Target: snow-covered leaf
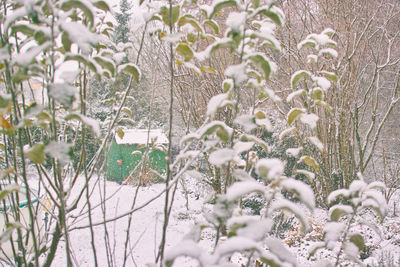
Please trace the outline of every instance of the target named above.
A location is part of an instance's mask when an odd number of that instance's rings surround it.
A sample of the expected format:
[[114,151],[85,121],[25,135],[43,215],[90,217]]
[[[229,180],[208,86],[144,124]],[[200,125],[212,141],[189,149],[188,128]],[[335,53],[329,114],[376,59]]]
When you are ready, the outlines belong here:
[[77,93],[77,89],[73,86],[65,83],[55,83],[49,85],[49,96],[50,96],[60,103],[67,106],[71,106],[72,103],[74,99],[75,94]]
[[213,28],[213,30],[215,34],[219,34],[219,27],[216,21],[209,19],[208,19],[204,21],[204,24],[209,26],[212,30]]
[[34,146],[24,152],[26,157],[30,159],[33,163],[40,164],[44,164],[45,162],[45,155],[44,148],[45,148],[44,144],[35,144]]
[[320,56],[327,55],[331,56],[335,58],[339,57],[338,56],[338,52],[335,49],[331,48],[325,48],[320,50],[318,55]]
[[330,193],[327,199],[328,204],[330,204],[337,200],[340,197],[347,199],[350,195],[350,193],[348,189],[339,189]]
[[269,79],[271,73],[271,69],[269,61],[263,54],[259,53],[260,54],[253,54],[248,57],[256,67],[257,67],[263,72],[265,81],[266,80],[270,80]]
[[236,200],[245,195],[254,192],[258,192],[262,194],[266,191],[263,185],[253,180],[254,181],[248,181],[236,182],[227,189],[227,192],[225,196],[224,196],[227,201],[232,201]]
[[209,161],[210,163],[219,167],[221,167],[229,162],[234,159],[235,153],[233,149],[226,148],[222,148],[210,153],[209,157]]
[[286,99],[287,102],[291,102],[295,97],[298,97],[302,95],[305,95],[306,91],[304,89],[300,89],[298,90],[293,92],[288,95]]
[[296,71],[291,77],[291,83],[292,89],[295,89],[297,84],[301,78],[306,77],[311,77],[311,73],[305,70],[298,70],[300,71]]
[[340,217],[344,216],[345,215],[352,214],[354,211],[352,207],[348,205],[337,204],[337,205],[332,206],[329,210],[329,217],[331,221],[335,221],[335,222],[339,221]]
[[6,186],[2,185],[2,188],[0,192],[0,201],[3,201],[7,196],[11,194],[19,191],[21,187],[16,183],[12,183],[7,185]]
[[273,203],[271,207],[272,207],[272,210],[284,210],[289,212],[293,214],[299,221],[301,225],[301,229],[304,233],[304,231],[308,231],[309,227],[306,214],[304,212],[299,206],[292,202],[286,199],[280,199],[280,200]]
[[140,69],[135,64],[131,63],[125,63],[127,64],[120,65],[118,68],[118,70],[126,73],[132,75],[132,76],[137,83],[140,81],[141,75]]
[[302,156],[299,160],[298,162],[303,162],[308,166],[312,167],[315,171],[318,171],[319,167],[319,166],[315,159],[309,156]]
[[67,1],[62,1],[61,5],[61,9],[65,11],[68,11],[74,8],[82,10],[85,16],[89,21],[89,25],[92,26],[94,22],[94,15],[93,7],[90,2],[78,0],[65,0]]
[[207,15],[209,19],[212,19],[214,16],[216,14],[224,8],[231,7],[236,7],[237,5],[237,1],[235,0],[224,0],[220,1],[217,1],[213,4],[211,12],[208,14]]
[[257,123],[256,125],[254,116],[250,115],[239,115],[233,122],[243,127],[244,131],[248,133],[257,128]]
[[353,244],[357,246],[359,251],[363,251],[365,246],[365,244],[364,239],[362,235],[355,233],[357,234],[352,234],[349,239],[349,241],[353,243]]
[[297,108],[293,108],[288,112],[287,117],[287,119],[288,125],[292,125],[294,121],[298,119],[300,116],[301,115],[307,111],[304,109]]
[[71,161],[72,153],[72,144],[70,144],[63,142],[57,142],[51,141],[50,143],[45,146],[44,152],[48,154],[53,158],[57,159],[61,164],[65,164]]
[[256,165],[256,170],[257,174],[263,178],[268,180],[272,180],[280,178],[283,174],[284,170],[284,163],[279,159],[275,158],[269,159],[265,159],[265,158],[259,160]]
[[96,137],[99,137],[100,135],[100,129],[99,122],[96,120],[92,118],[85,116],[81,114],[75,113],[71,113],[66,116],[65,115],[65,120],[71,120],[73,119],[81,121],[84,124],[90,128]]
[[297,197],[312,211],[315,207],[315,199],[314,194],[311,188],[306,184],[300,181],[293,179],[288,178],[280,183],[281,187],[287,191],[294,193],[296,197]]
[[[178,21],[180,12],[180,6],[178,5],[172,7],[172,12],[170,12],[169,8],[165,6],[163,6],[161,7],[159,12],[165,25],[170,25],[170,23],[173,25]],[[170,19],[170,13],[172,13],[172,19]]]
[[241,154],[241,153],[249,151],[254,145],[254,142],[243,142],[239,141],[234,144],[233,148],[236,154]]
[[297,158],[299,154],[300,154],[303,149],[302,147],[297,147],[299,148],[290,148],[286,150],[286,155],[290,157],[294,157]]
[[318,148],[318,150],[322,152],[324,147],[322,143],[319,139],[318,137],[312,136],[312,137],[310,136],[306,138],[314,145],[314,146]]
[[183,57],[185,61],[190,61],[192,58],[194,54],[192,50],[187,44],[181,44],[183,43],[179,44],[178,45],[176,48],[176,52]]

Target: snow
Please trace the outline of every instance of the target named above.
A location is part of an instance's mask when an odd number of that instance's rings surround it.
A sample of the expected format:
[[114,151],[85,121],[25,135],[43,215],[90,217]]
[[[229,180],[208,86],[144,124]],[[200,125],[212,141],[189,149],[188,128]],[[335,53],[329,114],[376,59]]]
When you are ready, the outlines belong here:
[[279,159],[275,158],[269,159],[265,159],[265,158],[259,160],[256,165],[256,170],[257,174],[264,178],[268,178],[270,180],[278,179],[279,177],[283,175],[284,169],[284,163]]
[[291,102],[294,98],[299,96],[305,93],[305,90],[303,89],[299,89],[301,90],[298,90],[289,94],[286,99],[287,102]]
[[325,91],[326,91],[331,87],[331,83],[327,78],[323,77],[316,76],[312,76],[312,80],[320,87]]
[[237,32],[242,30],[246,22],[246,17],[247,13],[245,12],[239,12],[241,13],[235,12],[231,12],[233,13],[230,13],[226,21],[226,25],[232,29],[232,30]]
[[309,139],[308,140],[321,151],[323,151],[324,146],[323,145],[321,141],[320,141],[318,137],[312,136],[307,138]]
[[[315,129],[317,125],[319,118],[318,116],[312,113],[308,114],[301,114],[300,117],[300,121],[303,123],[309,125],[311,129]],[[312,142],[311,139],[310,141]]]
[[233,79],[236,86],[240,86],[248,77],[246,73],[246,65],[245,63],[241,63],[243,64],[231,65],[225,69],[225,74],[226,76],[231,78]]
[[66,164],[70,161],[70,157],[69,154],[72,147],[72,145],[64,142],[57,142],[51,141],[50,143],[46,145],[44,152],[48,153],[51,157],[58,159],[62,164]]
[[49,42],[44,42],[44,43],[38,46],[31,47],[30,49],[21,53],[15,55],[13,59],[13,62],[19,64],[20,66],[27,67],[32,63],[39,54],[51,46],[51,43]]
[[245,195],[256,191],[262,194],[266,191],[263,185],[255,181],[240,181],[242,182],[237,182],[230,186],[227,191],[225,198],[228,201],[232,201],[236,200]]
[[100,37],[96,34],[95,34],[88,30],[88,28],[80,23],[74,22],[65,22],[60,24],[61,27],[64,31],[68,33],[68,37],[72,42],[77,44],[84,54],[88,54],[90,51],[92,46],[93,46],[100,41]]
[[315,198],[312,189],[306,184],[298,180],[292,179],[288,179],[281,182],[282,189],[283,188],[288,191],[295,192],[297,197],[310,209],[314,209],[315,205]]
[[226,164],[230,161],[234,159],[235,153],[233,149],[226,148],[222,148],[210,153],[209,157],[209,161],[210,163],[219,167],[221,167]]
[[229,95],[226,93],[222,93],[224,94],[219,94],[212,97],[209,101],[207,105],[207,113],[206,111],[207,116],[213,117],[216,113],[218,110],[218,108],[222,107],[222,103],[227,100],[229,99]]
[[[117,135],[119,134],[115,134],[115,139],[118,145],[119,144],[145,144],[147,143],[148,131],[147,129],[125,129],[124,131],[124,135],[122,139]],[[156,139],[156,144],[169,144],[168,139],[161,129],[152,129],[151,128],[150,133],[149,144],[154,139]]]
[[288,156],[297,158],[303,149],[303,147],[299,147],[297,148],[290,148],[286,150],[286,155],[288,155]]

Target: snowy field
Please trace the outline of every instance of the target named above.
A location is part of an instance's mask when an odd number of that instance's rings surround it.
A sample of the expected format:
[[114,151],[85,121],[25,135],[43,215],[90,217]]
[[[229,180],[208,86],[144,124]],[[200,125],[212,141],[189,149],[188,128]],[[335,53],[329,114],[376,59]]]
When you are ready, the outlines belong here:
[[[154,263],[160,239],[163,220],[164,194],[145,207],[137,211],[133,215],[130,230],[130,238],[127,248],[128,258],[126,266],[145,266],[149,263]],[[188,233],[195,222],[204,221],[202,214],[205,209],[209,208],[210,204],[203,204],[207,194],[204,189],[200,190],[197,182],[193,180],[186,180],[188,191],[187,198],[180,184],[176,193],[172,213],[169,224],[166,247],[167,251],[179,244],[184,235]],[[400,255],[400,217],[392,217],[394,204],[390,202],[388,215],[379,229],[383,238],[368,228],[360,230],[366,234],[366,246],[363,263],[372,266],[398,266]],[[332,252],[324,250],[317,253],[315,257],[308,258],[310,248],[322,238],[322,230],[326,221],[326,212],[318,208],[309,219],[313,227],[313,231],[303,236],[296,229],[296,221],[286,230],[280,233],[280,237],[297,259],[298,266],[313,266],[317,260],[325,259],[329,262],[333,263]],[[105,240],[109,239],[110,249],[113,261],[112,266],[122,266],[125,246],[128,215],[118,220],[112,221],[106,224],[106,228],[102,225],[96,226],[94,234],[98,266],[108,266],[106,244]],[[88,217],[84,217],[73,218],[74,222],[71,227],[70,240],[76,266],[95,266],[91,244],[91,237],[89,228],[79,228],[88,225]],[[137,188],[130,185],[120,185],[113,182],[106,182],[106,194],[109,198],[106,203],[106,218],[110,219],[129,211]],[[104,188],[104,184],[96,184],[91,199],[91,204],[94,209],[92,214],[94,223],[103,221],[103,210],[99,205]],[[164,188],[164,184],[155,184],[150,187],[139,187],[136,208],[161,193]],[[200,245],[211,253],[215,238],[215,233],[210,230],[202,233]],[[64,243],[59,248],[54,263],[58,266],[66,266]],[[189,258],[179,258],[173,266],[198,266],[197,262]],[[237,253],[231,260],[236,263],[241,264],[241,255]],[[400,194],[396,194],[392,199],[398,200]],[[75,211],[80,214],[82,206]],[[243,209],[243,214],[252,211]],[[104,234],[107,229],[107,236]]]

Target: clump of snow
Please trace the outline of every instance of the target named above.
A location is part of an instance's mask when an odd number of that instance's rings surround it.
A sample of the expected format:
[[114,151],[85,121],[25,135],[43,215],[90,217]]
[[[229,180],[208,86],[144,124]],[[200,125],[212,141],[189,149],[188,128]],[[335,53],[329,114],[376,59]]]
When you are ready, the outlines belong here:
[[315,114],[311,113],[309,114],[301,114],[300,117],[300,121],[303,123],[308,125],[312,129],[314,129],[317,125],[317,121],[318,123],[319,117]]
[[255,123],[255,121],[254,116],[250,115],[240,115],[233,121],[237,124],[243,127],[244,131],[246,132],[250,132],[258,127],[257,126]]
[[288,155],[288,156],[297,158],[299,154],[300,154],[303,149],[303,147],[299,147],[297,148],[290,148],[286,150],[286,155]]
[[224,94],[219,94],[212,97],[209,101],[207,107],[207,116],[213,117],[219,108],[224,106],[224,105],[229,98],[229,95],[226,93],[222,93]]
[[320,141],[318,137],[312,136],[307,138],[309,139],[309,141],[314,145],[321,151],[323,151],[324,146],[323,145],[321,141]]
[[226,148],[222,148],[210,153],[209,160],[210,163],[219,167],[221,167],[226,164],[230,161],[234,159],[235,153],[233,149]]
[[316,76],[312,76],[312,79],[317,85],[318,86],[322,88],[322,90],[326,91],[331,87],[331,83],[327,78],[323,77]]
[[311,188],[306,184],[300,181],[293,179],[288,179],[281,182],[281,186],[286,190],[291,192],[295,192],[296,194],[303,203],[310,209],[314,209],[315,205],[315,199],[314,194]]
[[241,182],[237,182],[230,186],[227,191],[225,198],[228,201],[232,201],[236,200],[244,195],[257,191],[263,194],[265,191],[265,189],[263,185],[255,181],[243,181]]
[[230,13],[226,21],[226,25],[235,31],[240,31],[244,26],[246,22],[246,18],[247,12],[234,12]]
[[266,179],[272,180],[280,178],[283,174],[284,170],[284,164],[281,160],[276,158],[271,158],[273,159],[262,159],[257,162],[256,166],[256,170],[257,174]]
[[228,67],[225,71],[225,75],[233,79],[236,86],[240,86],[248,77],[246,73],[246,67],[245,63],[241,63],[243,64],[232,65]]

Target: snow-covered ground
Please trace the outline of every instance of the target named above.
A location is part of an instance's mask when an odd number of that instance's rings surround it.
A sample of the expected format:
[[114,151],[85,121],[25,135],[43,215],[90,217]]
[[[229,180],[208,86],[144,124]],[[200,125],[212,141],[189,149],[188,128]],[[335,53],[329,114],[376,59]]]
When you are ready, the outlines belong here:
[[[144,266],[148,263],[154,263],[161,237],[161,231],[163,222],[164,194],[147,206],[133,213],[131,226],[129,230],[130,234],[130,241],[127,246],[128,259],[125,266]],[[199,184],[193,180],[186,180],[186,187],[189,191],[187,200],[184,191],[180,183],[176,192],[168,230],[166,246],[167,250],[179,244],[182,238],[191,228],[196,221],[204,221],[202,214],[206,192],[198,188]],[[363,257],[368,257],[363,261],[371,266],[396,266],[400,257],[400,217],[390,217],[393,213],[393,202],[391,202],[388,216],[380,227],[382,238],[369,229],[362,229],[366,236],[367,249]],[[106,223],[107,235],[106,237],[104,225],[95,226],[94,235],[98,266],[108,266],[107,260],[106,239],[110,240],[110,250],[113,255],[113,266],[122,266],[124,255],[128,216]],[[282,241],[287,244],[292,253],[297,256],[297,261],[300,266],[312,266],[317,258],[312,257],[308,259],[310,247],[316,242],[320,241],[322,237],[322,229],[326,221],[326,211],[317,208],[312,218],[313,231],[304,236],[299,235],[295,230],[288,230],[284,233],[285,237]],[[89,228],[75,229],[89,224],[87,212],[75,220],[71,227],[70,240],[76,266],[95,266],[91,243],[91,236]],[[106,202],[106,218],[109,219],[125,213],[131,209],[132,202],[137,188],[130,185],[120,185],[113,182],[105,182],[106,194],[109,198]],[[103,182],[95,186],[91,199],[93,223],[101,222],[103,218],[103,211],[101,206],[97,206],[101,201],[100,192],[104,191]],[[164,184],[155,184],[150,187],[139,187],[136,208],[156,196],[164,190]],[[215,233],[210,230],[203,232],[200,243],[201,247],[205,248],[211,252]],[[64,266],[66,262],[63,242],[57,252],[53,266]],[[198,266],[196,261],[188,258],[179,258],[173,266]],[[331,252],[324,250],[317,254],[318,259],[325,258],[332,263],[334,256]],[[386,265],[379,265],[381,257],[386,258]],[[240,255],[236,255],[233,259],[240,264]],[[391,199],[396,201],[400,199],[398,194]],[[82,206],[73,212],[80,213]],[[189,210],[185,207],[188,203]]]

